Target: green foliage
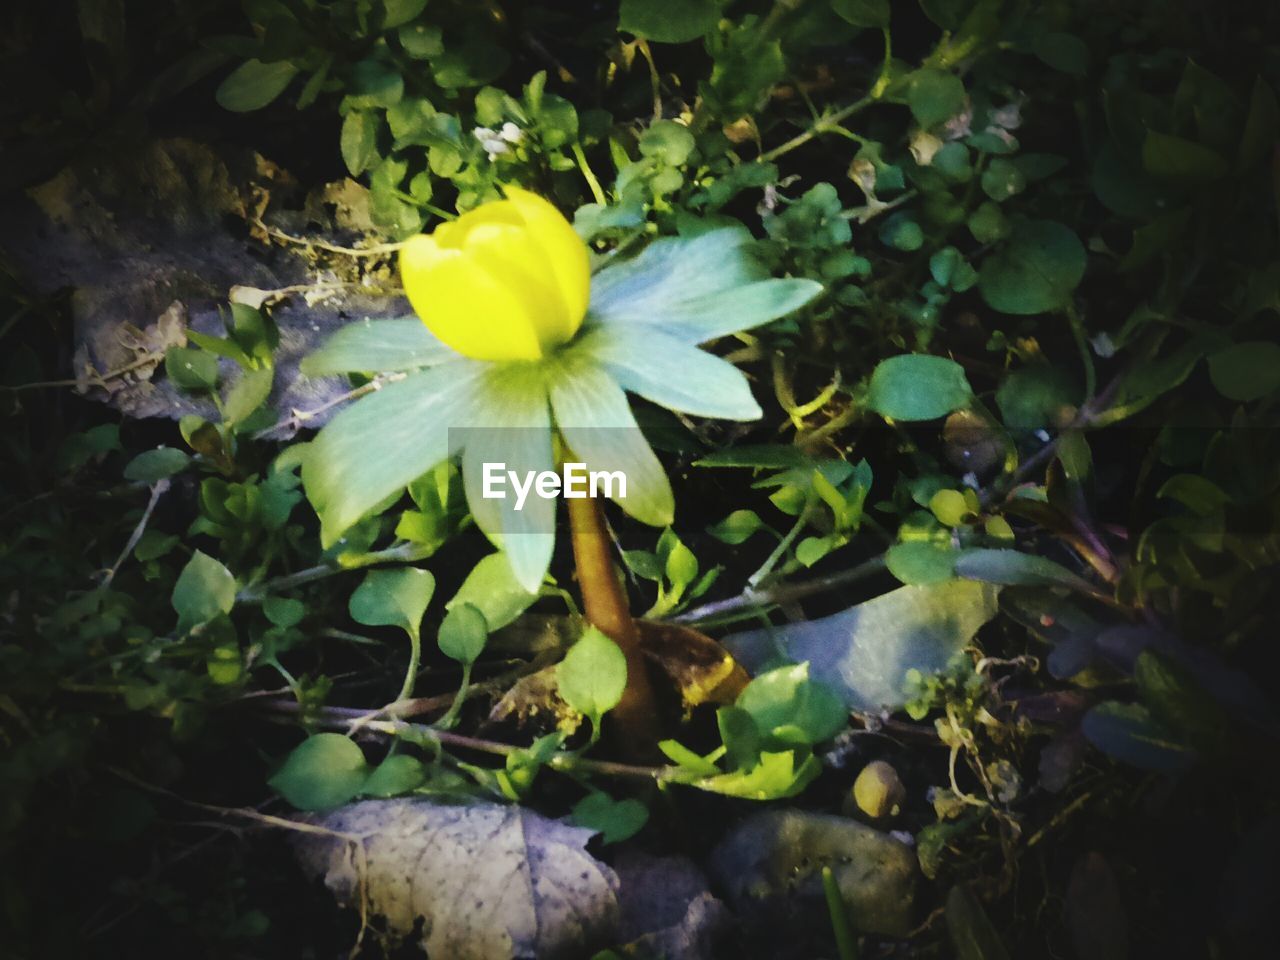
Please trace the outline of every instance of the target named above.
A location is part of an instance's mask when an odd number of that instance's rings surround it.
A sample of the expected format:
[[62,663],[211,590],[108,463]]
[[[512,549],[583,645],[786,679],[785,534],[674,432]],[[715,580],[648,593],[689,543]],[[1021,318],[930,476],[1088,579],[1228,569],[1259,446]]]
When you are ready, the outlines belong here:
[[[1253,812],[1275,806],[1257,758],[1274,754],[1274,714],[1265,698],[1280,515],[1274,412],[1280,381],[1274,156],[1279,119],[1273,13],[1222,17],[1207,31],[1192,4],[1014,4],[983,0],[756,3],[626,1],[575,9],[420,0],[334,0],[328,3],[248,2],[239,37],[182,3],[144,29],[117,4],[76,4],[75,82],[51,84],[42,43],[13,53],[15,75],[33,78],[9,125],[49,149],[4,151],[17,188],[49,180],[75,143],[88,155],[142,135],[141,111],[167,100],[217,126],[208,104],[263,115],[252,124],[360,181],[377,238],[330,238],[329,246],[404,239],[523,184],[568,213],[599,263],[583,348],[622,379],[673,495],[648,498],[657,538],[610,509],[633,610],[718,628],[742,618],[754,629],[726,640],[754,677],[737,698],[665,729],[663,780],[738,799],[791,801],[827,804],[841,780],[847,710],[891,727],[855,744],[912,751],[927,738],[950,763],[901,765],[911,787],[904,819],[959,956],[1061,952],[1023,911],[981,906],[964,880],[1046,877],[1043,903],[1061,903],[1060,870],[1030,869],[1063,829],[1103,839],[1212,824],[1223,861]],[[218,335],[188,329],[186,342],[100,383],[66,363],[67,304],[22,290],[0,263],[0,416],[5,420],[0,638],[0,851],[25,871],[59,869],[50,835],[81,849],[180,820],[165,793],[238,805],[263,794],[262,756],[286,756],[269,785],[300,810],[409,793],[554,804],[611,844],[636,833],[648,815],[559,730],[477,728],[470,669],[499,697],[517,672],[547,666],[579,622],[575,581],[562,548],[542,584],[520,582],[521,544],[486,542],[468,506],[455,451],[426,427],[459,422],[469,380],[435,368],[448,354],[415,318],[351,322],[302,361],[302,373],[363,391],[316,440],[272,441],[307,422],[273,406],[297,357],[276,329],[271,305],[311,291],[274,291],[262,307],[227,304]],[[271,908],[171,890],[149,872],[176,852],[140,845],[145,857],[110,900],[81,909],[57,882],[5,881],[7,916],[35,915],[14,950],[54,956],[30,931],[98,927],[106,917],[200,916],[211,952],[254,953]],[[387,705],[400,693],[454,707],[406,720],[393,749],[374,767],[350,738],[317,732],[290,753],[255,711],[270,708],[312,731],[351,722],[336,704]],[[596,727],[625,691],[625,659],[613,641],[589,629],[554,669],[562,698]],[[176,387],[188,415],[145,425],[33,384],[69,376],[88,397]],[[381,255],[352,258],[313,247],[314,274],[379,293],[394,275]],[[1182,930],[1125,889],[1142,931]],[[672,376],[666,358],[698,343],[710,351],[689,376]],[[493,389],[490,408],[529,409],[526,393]],[[443,730],[481,742],[498,760],[442,742]],[[544,789],[543,774],[573,778],[571,798]],[[279,226],[277,189],[254,213]],[[607,319],[624,329],[612,342],[592,331]],[[361,735],[385,737],[394,707]],[[583,389],[582,407],[603,405],[603,391]],[[1196,931],[1221,953],[1229,937]],[[228,769],[226,798],[207,795]]]
[[594,627],[589,627],[572,647],[555,671],[558,693],[570,707],[587,717],[597,731],[602,716],[618,704],[624,691],[627,675],[626,658],[616,643]]
[[291,804],[301,810],[316,811],[334,808],[350,801],[360,793],[370,775],[370,770],[359,747],[347,737],[333,733],[320,733],[310,737],[291,752],[279,770],[269,779],[269,784]]
[[236,597],[236,584],[233,575],[221,562],[197,550],[182,571],[174,585],[171,600],[174,609],[178,614],[178,632],[184,633],[207,623],[219,615],[229,613],[234,605]]
[[442,622],[438,636],[438,641],[441,651],[451,658],[465,664],[473,663],[483,651],[489,632],[485,617],[480,610],[468,603],[461,603],[451,607]]
[[593,791],[572,807],[571,818],[574,823],[600,833],[602,842],[606,844],[618,843],[630,838],[640,831],[648,820],[649,812],[642,802],[633,798],[617,800],[602,791]]
[[418,634],[421,621],[435,588],[435,579],[429,571],[408,567],[398,569],[370,571],[351,596],[348,605],[351,616],[356,622],[370,626],[398,626],[411,636]]
[[967,405],[973,394],[963,369],[952,360],[924,355],[903,355],[883,360],[873,372],[868,389],[868,406],[885,417],[905,421],[919,421],[937,419]]

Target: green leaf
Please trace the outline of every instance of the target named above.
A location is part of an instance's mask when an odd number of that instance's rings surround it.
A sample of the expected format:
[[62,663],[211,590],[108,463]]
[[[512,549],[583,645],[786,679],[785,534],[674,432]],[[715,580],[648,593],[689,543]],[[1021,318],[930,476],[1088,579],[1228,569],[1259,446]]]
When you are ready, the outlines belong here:
[[163,534],[153,530],[146,530],[139,540],[134,550],[134,556],[141,562],[146,562],[168,554],[179,542],[179,538],[174,535]]
[[1175,732],[1206,754],[1221,754],[1231,748],[1229,735],[1230,725],[1225,710],[1196,680],[1195,676],[1187,667],[1148,649],[1138,655],[1134,665],[1134,679],[1141,698],[1155,720]]
[[954,564],[957,554],[946,544],[918,541],[894,544],[885,554],[886,568],[901,582],[908,585],[923,585],[941,583],[954,577]]
[[223,403],[223,413],[225,424],[232,425],[241,423],[261,407],[270,395],[274,378],[274,370],[270,367],[262,367],[243,371],[238,379],[229,389]]
[[230,337],[222,338],[205,334],[193,329],[187,329],[186,334],[188,342],[214,355],[230,359],[242,367],[249,367],[253,365],[252,358]]
[[98,460],[110,453],[122,450],[119,437],[120,429],[118,424],[102,424],[86,431],[74,433],[64,439],[59,446],[55,461],[58,471],[73,472],[92,460]]
[[1088,74],[1089,58],[1088,47],[1080,38],[1071,34],[1059,32],[1044,32],[1036,35],[1032,44],[1035,55],[1047,65],[1058,71],[1076,76],[1084,76]]
[[298,72],[298,68],[288,60],[265,63],[253,58],[242,64],[222,81],[216,93],[217,102],[225,109],[235,112],[246,112],[261,109],[276,99],[286,88]]
[[681,589],[692,583],[697,576],[699,567],[696,557],[689,548],[677,539],[672,546],[666,558],[664,572],[667,580],[674,588]]
[[625,485],[615,482],[605,492],[631,516],[652,526],[666,526],[674,517],[674,499],[666,471],[636,423],[623,389],[606,371],[591,363],[567,363],[550,381],[550,399],[556,425],[572,455],[570,462],[583,464],[586,472],[596,475],[625,477]]
[[966,93],[962,81],[955,75],[946,71],[934,69],[921,69],[910,76],[907,87],[907,102],[918,123],[923,127],[930,127],[949,119],[963,111],[966,99]]
[[712,0],[621,0],[618,29],[656,42],[681,43],[696,39],[715,27],[720,17],[720,4]]
[[348,104],[358,108],[380,107],[385,108],[394,106],[404,95],[404,80],[395,66],[377,59],[368,58],[355,64],[349,84]]
[[738,706],[726,706],[717,710],[717,724],[725,750],[726,756],[734,769],[749,769],[758,763],[763,741],[760,728],[750,713]]
[[1021,220],[1016,223],[1008,240],[997,252],[985,260],[980,271],[979,288],[988,305],[1001,312],[1016,315],[1028,315],[1056,310],[1066,305],[1070,296],[1083,277],[1086,264],[1085,250],[1073,231],[1059,223],[1041,220]]
[[867,403],[870,408],[890,419],[907,422],[937,419],[968,405],[972,398],[972,392],[963,368],[953,360],[924,354],[904,354],[881,361],[873,371],[868,388]]
[[830,537],[821,537],[812,536],[802,539],[797,545],[795,551],[796,560],[807,567],[811,567],[830,553],[838,544]]
[[406,53],[412,58],[418,60],[430,60],[439,57],[444,51],[442,30],[439,26],[422,23],[403,25],[397,33],[400,43]]
[[705,791],[736,797],[763,801],[790,797],[799,794],[821,771],[821,763],[812,756],[807,756],[797,769],[795,752],[790,750],[783,752],[763,752],[757,765],[749,770],[722,774],[691,782],[692,786]]
[[957,576],[967,579],[1008,586],[1055,586],[1096,595],[1099,591],[1088,581],[1064,567],[1046,558],[1009,549],[996,549],[976,548],[963,551],[956,561],[955,570]]
[[[723,359],[680,340],[653,326],[631,323],[611,323],[592,330],[577,341],[576,346],[607,372],[616,385],[669,410],[700,416],[743,421],[759,419],[761,410],[742,371]],[[670,491],[655,490],[666,506],[670,503]],[[578,380],[585,385],[591,378],[581,375]]]
[[1007,375],[996,392],[996,402],[1005,426],[1016,433],[1028,433],[1065,422],[1081,399],[1080,386],[1069,373],[1056,366],[1040,363],[1019,368]]
[[210,390],[216,385],[218,378],[218,359],[212,354],[200,349],[181,347],[172,347],[165,353],[165,368],[167,376],[180,388],[193,391]]
[[687,772],[700,776],[714,776],[720,773],[720,769],[710,760],[701,756],[674,740],[661,740],[658,745],[660,751],[674,763]]
[[1247,171],[1264,161],[1277,139],[1277,129],[1280,125],[1280,106],[1271,87],[1260,76],[1255,79],[1243,133],[1238,147],[1237,170]]
[[267,596],[263,602],[263,611],[268,620],[276,627],[287,628],[295,626],[304,618],[307,608],[303,602],[297,599],[274,596]]
[[295,807],[305,811],[319,811],[338,807],[354,799],[362,791],[370,772],[360,747],[346,737],[335,733],[320,733],[309,738],[293,750],[279,771],[268,781],[269,785]]
[[570,818],[575,824],[600,833],[602,842],[607,845],[628,839],[640,831],[650,817],[647,807],[640,801],[633,798],[616,800],[602,791],[593,791],[577,803],[571,811]]
[[222,614],[229,613],[234,606],[236,594],[236,582],[230,571],[219,561],[197,550],[184,567],[175,583],[171,596],[171,603],[179,618],[177,629],[179,633],[186,633]]
[[369,571],[360,586],[352,593],[348,605],[349,613],[355,621],[366,626],[398,626],[412,636],[418,635],[422,618],[434,592],[435,580],[430,572],[412,567],[403,567],[393,569]]
[[974,239],[981,244],[988,244],[1007,237],[1012,230],[1004,214],[996,203],[986,200],[967,218],[966,223]]
[[384,29],[396,28],[408,23],[418,17],[426,7],[428,0],[381,0],[384,11],[382,25]]
[[948,246],[934,253],[930,259],[930,271],[935,282],[944,287],[949,287],[958,292],[962,292],[972,287],[977,280],[977,273],[956,247]]
[[848,711],[839,697],[823,684],[810,680],[808,662],[772,670],[753,679],[742,692],[735,705],[750,715],[762,733],[792,745],[802,744],[811,745],[829,740],[848,723]]
[[1235,344],[1208,357],[1209,376],[1214,386],[1225,398],[1238,402],[1249,402],[1263,398],[1280,388],[1280,345],[1270,341],[1248,341]]
[[482,615],[489,630],[495,631],[513,622],[538,598],[538,594],[526,591],[517,580],[505,555],[500,552],[484,556],[470,572],[455,595],[445,606],[451,611],[455,605],[465,604],[477,609]]
[[810,279],[770,279],[753,253],[756,245],[750,234],[740,227],[723,227],[691,237],[666,237],[654,241],[632,259],[611,262],[592,278],[590,315],[605,324],[623,328],[640,327],[641,334],[655,329],[692,345],[756,327],[795,311],[822,292],[822,285]]
[[745,509],[734,511],[717,524],[708,529],[708,533],[722,542],[731,545],[738,545],[744,542],[757,532],[763,524],[759,516],[754,511]]
[[427,778],[426,768],[422,762],[414,757],[404,754],[396,754],[388,757],[373,770],[365,780],[359,791],[362,795],[380,798],[389,798],[410,792],[425,782]]
[[967,499],[961,491],[952,489],[939,489],[931,498],[928,504],[928,508],[941,523],[948,527],[960,526],[966,517],[973,512]]
[[893,249],[905,252],[910,252],[920,249],[924,242],[924,233],[920,225],[912,216],[902,213],[896,213],[887,218],[880,228],[878,234],[880,240]]
[[623,560],[629,570],[637,576],[655,582],[660,581],[663,575],[663,567],[657,556],[653,552],[642,550],[628,550],[623,552]]
[[306,448],[301,474],[308,497],[320,516],[322,546],[329,548],[358,521],[457,450],[450,446],[448,425],[464,422],[471,407],[475,382],[482,368],[465,361],[411,374],[403,380],[389,384],[340,412]]
[[123,471],[125,479],[150,485],[179,473],[189,465],[191,458],[185,452],[172,448],[162,446],[153,450],[146,451],[133,458]]
[[678,167],[686,163],[696,144],[695,138],[687,126],[671,120],[656,120],[640,137],[638,146],[642,156],[656,158],[667,166]]
[[481,611],[467,602],[451,606],[439,628],[438,643],[441,651],[450,658],[461,663],[473,663],[483,651],[489,635],[489,628]]
[[1022,192],[1026,186],[1026,179],[1019,167],[1011,161],[1001,157],[997,157],[991,161],[981,177],[981,186],[985,194],[992,200],[999,203]]
[[415,317],[357,321],[340,328],[318,349],[303,359],[300,368],[307,377],[317,377],[357,372],[403,372],[431,366],[457,357],[456,353],[435,338],[421,321]]
[[1181,504],[1199,516],[1212,516],[1222,511],[1232,498],[1220,487],[1208,479],[1197,474],[1178,474],[1166,481],[1157,492],[1157,496],[1162,499],[1171,499]]
[[952,887],[946,901],[945,913],[948,932],[955,951],[955,960],[1009,960],[1009,954],[980,901],[967,884],[959,883]]
[[340,146],[343,159],[351,175],[358,176],[366,171],[377,157],[377,146],[378,118],[372,110],[351,110],[344,119],[340,136]]
[[927,676],[945,670],[969,642],[980,627],[995,615],[997,591],[990,586],[956,579],[936,585],[903,587],[828,617],[731,635],[723,640],[724,646],[749,672],[777,662],[778,655],[795,662],[809,661],[809,675],[839,693],[848,708],[865,712],[900,708],[912,698],[913,690],[906,679],[909,669]]
[[888,26],[890,18],[890,0],[832,0],[832,8],[836,14],[854,26],[866,28],[882,28]]
[[1148,130],[1142,148],[1142,161],[1144,169],[1156,177],[1178,183],[1205,183],[1221,179],[1231,171],[1230,163],[1221,155],[1209,147],[1183,138]]
[[212,650],[206,659],[206,672],[215,685],[224,686],[236,683],[244,674],[244,669],[241,652],[237,643],[230,642],[220,645]]
[[1178,773],[1189,769],[1197,759],[1194,751],[1174,734],[1154,719],[1145,707],[1138,704],[1126,704],[1114,701],[1106,701],[1095,706],[1086,713],[1081,724],[1081,730],[1087,739],[1106,754],[1137,768],[1158,773]]
[[625,688],[627,676],[626,658],[616,643],[594,627],[588,627],[555,670],[559,694],[571,708],[591,719],[593,725],[598,726],[600,718],[620,701]]
[[231,320],[229,331],[232,338],[247,356],[270,365],[272,351],[279,345],[279,332],[272,320],[258,309],[243,303],[233,302],[230,304]]

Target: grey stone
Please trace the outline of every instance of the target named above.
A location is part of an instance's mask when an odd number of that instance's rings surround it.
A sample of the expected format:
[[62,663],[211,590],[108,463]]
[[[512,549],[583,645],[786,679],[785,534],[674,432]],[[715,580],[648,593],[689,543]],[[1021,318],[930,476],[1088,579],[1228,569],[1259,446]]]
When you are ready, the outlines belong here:
[[[186,342],[185,329],[223,336],[222,317],[234,287],[271,293],[271,315],[280,329],[274,389],[269,403],[282,420],[295,410],[316,411],[350,389],[340,378],[308,379],[298,372],[298,361],[341,325],[367,317],[403,316],[409,313],[387,258],[354,258],[280,240],[281,232],[335,245],[351,245],[368,225],[359,208],[364,189],[353,183],[331,185],[306,195],[287,173],[251,151],[214,147],[184,139],[144,141],[134,149],[85,159],[31,190],[0,199],[0,213],[6,224],[0,248],[33,290],[47,295],[68,290],[73,321],[74,369],[58,373],[82,380],[84,392],[134,417],[214,416],[213,404],[178,391],[159,374],[159,363],[138,360]],[[220,364],[224,383],[234,381],[238,368],[225,358]],[[305,419],[308,427],[320,427],[338,408]],[[127,368],[128,372],[99,383],[97,378]]]
[[914,899],[919,867],[912,847],[874,828],[842,816],[779,808],[755,814],[737,826],[715,850],[711,859],[711,874],[740,920],[762,931],[830,927],[822,887],[821,868],[829,865],[840,887],[853,925],[862,932],[904,937],[914,926]]

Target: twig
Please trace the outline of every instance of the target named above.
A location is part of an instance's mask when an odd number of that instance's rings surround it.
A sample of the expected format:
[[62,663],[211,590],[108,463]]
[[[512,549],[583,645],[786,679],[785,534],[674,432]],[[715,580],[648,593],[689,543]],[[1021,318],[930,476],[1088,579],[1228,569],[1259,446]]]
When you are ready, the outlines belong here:
[[259,604],[269,595],[342,573],[365,568],[376,564],[390,562],[414,562],[425,558],[431,552],[418,545],[407,542],[381,550],[360,555],[355,561],[347,564],[330,563],[318,565],[270,580],[247,586],[237,593],[236,602],[243,604]]
[[82,379],[76,378],[60,380],[31,382],[14,385],[0,385],[0,390],[12,392],[34,389],[91,386],[106,388],[108,381],[119,378],[146,365],[159,363],[163,357],[163,353],[150,352],[121,367],[100,374],[95,368]]
[[[366,722],[360,727],[364,731],[390,737],[407,735],[435,742],[440,745],[506,757],[520,752],[523,748],[515,745],[463,735],[426,725],[389,719]],[[675,766],[646,766],[587,758],[568,753],[554,755],[548,765],[556,770],[582,772],[662,782],[674,779],[681,771]],[[362,719],[374,711],[363,708],[324,707],[315,711],[307,710],[308,716],[318,717],[317,727],[345,733],[352,721]],[[281,714],[301,714],[305,709],[294,700],[277,700],[260,704],[265,708]]]
[[140,789],[176,800],[186,805],[222,816],[235,816],[276,828],[341,840],[349,844],[356,859],[359,897],[360,930],[348,957],[355,958],[359,953],[368,924],[369,902],[367,883],[368,870],[367,853],[364,842],[368,835],[346,833],[303,821],[266,814],[249,807],[225,807],[192,800],[167,789],[143,780],[126,770],[112,766],[106,766],[107,771]]
[[170,488],[170,480],[165,478],[156,482],[150,489],[150,497],[142,516],[132,532],[123,549],[113,565],[105,571],[100,586],[104,588],[109,586],[117,572],[143,535],[160,497]]
[[401,372],[381,375],[365,384],[337,396],[311,410],[292,409],[289,416],[282,419],[276,423],[253,434],[253,439],[265,439],[281,431],[290,430],[290,437],[307,422],[335,407],[379,390],[386,384],[404,379],[405,373]]
[[330,252],[353,257],[380,256],[397,251],[403,247],[403,242],[385,243],[365,248],[354,248],[333,244],[319,239],[294,236],[267,224],[259,217],[252,217],[250,223],[268,235],[283,242],[320,249]]
[[839,587],[853,584],[882,572],[885,568],[884,555],[878,555],[850,569],[807,580],[782,583],[760,590],[747,589],[737,596],[699,606],[676,616],[669,618],[669,622],[684,623],[700,623],[729,614],[734,614],[742,611],[792,602]]

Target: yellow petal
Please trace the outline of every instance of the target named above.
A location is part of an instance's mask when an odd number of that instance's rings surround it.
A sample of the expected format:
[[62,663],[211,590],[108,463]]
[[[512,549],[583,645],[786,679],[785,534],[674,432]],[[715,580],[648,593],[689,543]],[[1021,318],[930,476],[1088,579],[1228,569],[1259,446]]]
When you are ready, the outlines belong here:
[[482,224],[470,230],[462,254],[482,267],[498,282],[509,288],[520,300],[534,324],[534,331],[545,354],[572,337],[576,327],[553,276],[545,253],[539,249],[531,232],[522,226],[502,224]]
[[496,361],[537,359],[543,355],[535,317],[526,306],[518,288],[503,281],[463,251],[442,246],[433,236],[419,235],[410,239],[400,251],[400,266],[403,285],[412,307],[436,337],[459,353],[476,359]]
[[462,215],[457,220],[439,225],[432,234],[442,247],[457,249],[465,247],[472,232],[479,228],[496,225],[523,226],[524,220],[516,206],[506,200],[489,202]]
[[590,268],[587,248],[566,218],[550,202],[535,194],[517,187],[507,186],[505,190],[509,201],[519,213],[529,231],[549,262],[553,276],[567,306],[570,325],[568,336],[572,336],[580,326],[588,306],[590,293]]

